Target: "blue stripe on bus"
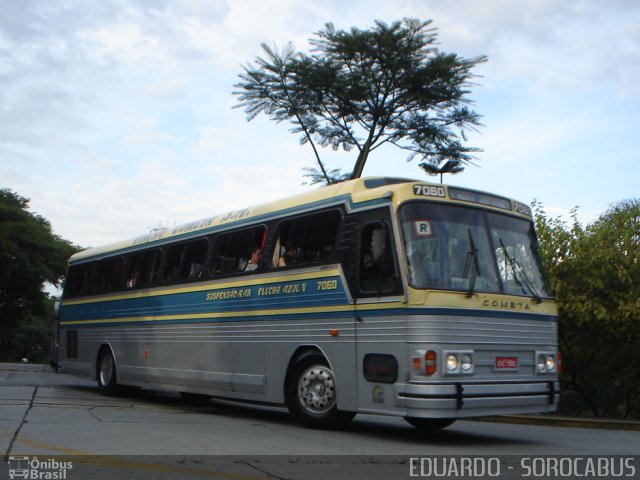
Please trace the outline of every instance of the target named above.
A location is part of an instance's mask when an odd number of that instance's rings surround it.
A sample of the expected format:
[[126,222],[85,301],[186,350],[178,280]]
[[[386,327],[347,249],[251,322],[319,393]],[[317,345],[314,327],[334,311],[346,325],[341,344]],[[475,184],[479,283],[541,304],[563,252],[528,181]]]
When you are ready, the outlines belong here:
[[338,277],[324,277],[317,279],[278,282],[262,285],[261,284],[179,293],[113,300],[64,305],[61,311],[61,322],[78,321],[116,320],[122,318],[194,314],[221,314],[235,312],[248,312],[260,310],[272,310],[277,311],[295,308],[310,308],[350,304],[343,284]]

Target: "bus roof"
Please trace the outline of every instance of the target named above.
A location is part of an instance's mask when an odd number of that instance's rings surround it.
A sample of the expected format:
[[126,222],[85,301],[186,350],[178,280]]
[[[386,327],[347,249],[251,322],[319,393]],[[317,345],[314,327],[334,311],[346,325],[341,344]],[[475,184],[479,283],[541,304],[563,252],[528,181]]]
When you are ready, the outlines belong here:
[[277,216],[283,216],[335,205],[346,204],[348,208],[364,208],[378,204],[393,202],[399,204],[405,201],[418,198],[459,203],[472,203],[509,211],[515,214],[530,217],[531,212],[528,206],[493,194],[412,179],[384,177],[368,177],[343,182],[264,204],[224,213],[172,228],[158,229],[131,239],[85,250],[75,254],[70,259],[70,263],[80,263],[116,253],[124,252],[154,245],[159,245],[241,225],[266,221]]

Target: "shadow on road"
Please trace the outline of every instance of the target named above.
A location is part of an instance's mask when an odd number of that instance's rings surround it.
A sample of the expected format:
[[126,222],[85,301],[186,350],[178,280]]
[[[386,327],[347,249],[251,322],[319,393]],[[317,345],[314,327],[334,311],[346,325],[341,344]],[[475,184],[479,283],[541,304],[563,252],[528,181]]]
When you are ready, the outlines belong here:
[[[408,442],[424,446],[430,445],[459,447],[494,446],[531,446],[537,443],[530,440],[520,440],[512,435],[504,436],[487,431],[479,433],[477,426],[482,425],[483,430],[493,430],[478,422],[460,421],[445,429],[437,431],[419,430],[398,418],[368,415],[358,415],[351,424],[340,431],[346,435],[373,437],[392,442]],[[196,395],[181,395],[177,393],[130,388],[125,390],[117,398],[124,401],[131,400],[138,404],[169,408],[181,413],[216,415],[268,424],[287,425],[299,428],[306,428],[297,424],[284,407],[242,403]],[[71,385],[66,387],[80,392],[99,394],[96,387],[78,386]]]

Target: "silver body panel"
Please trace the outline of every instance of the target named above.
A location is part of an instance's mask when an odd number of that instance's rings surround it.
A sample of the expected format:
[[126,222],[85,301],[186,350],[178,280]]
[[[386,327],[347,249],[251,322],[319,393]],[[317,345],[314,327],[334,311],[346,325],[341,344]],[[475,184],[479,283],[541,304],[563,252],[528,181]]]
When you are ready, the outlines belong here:
[[[240,400],[282,404],[287,366],[299,348],[316,347],[324,354],[336,376],[339,407],[345,410],[401,416],[453,418],[496,414],[553,411],[557,405],[559,389],[556,376],[535,375],[535,351],[554,350],[557,344],[556,323],[537,319],[505,318],[505,312],[485,313],[481,316],[451,308],[451,314],[425,315],[396,298],[386,302],[371,301],[364,305],[352,305],[340,316],[270,315],[259,321],[244,321],[240,318],[233,321],[174,325],[100,326],[78,329],[78,360],[63,359],[61,366],[65,371],[95,377],[98,351],[102,345],[109,345],[114,354],[118,371],[118,381],[123,384],[197,393]],[[476,355],[475,374],[455,378],[440,371],[432,378],[411,369],[411,355],[427,350],[472,349]],[[392,384],[370,382],[363,377],[363,358],[369,353],[393,355],[399,364],[398,379]],[[520,362],[517,370],[495,371],[495,357],[516,355]],[[64,328],[61,347],[65,350]],[[380,315],[387,308],[394,313]]]

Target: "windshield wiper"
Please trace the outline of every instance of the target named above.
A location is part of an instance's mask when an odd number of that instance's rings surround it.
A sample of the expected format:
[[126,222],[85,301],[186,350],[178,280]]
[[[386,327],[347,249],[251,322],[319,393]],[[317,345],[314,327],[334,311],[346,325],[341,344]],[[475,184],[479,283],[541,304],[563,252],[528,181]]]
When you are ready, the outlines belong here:
[[[470,229],[468,229],[468,234],[470,246],[470,250],[467,252],[467,256],[463,276],[463,278],[469,278],[469,286],[466,297],[469,298],[473,296],[476,278],[481,275],[480,272],[478,257],[478,251]],[[470,272],[471,276],[469,277]]]
[[[501,238],[499,240],[500,245],[503,250],[505,258],[512,270],[514,278],[514,280],[521,289],[524,294],[527,294],[527,289],[532,296],[533,296],[535,303],[542,303],[542,299],[538,293],[535,287],[523,268],[515,257],[510,256],[506,247]],[[521,273],[523,282],[519,280],[517,271]]]

